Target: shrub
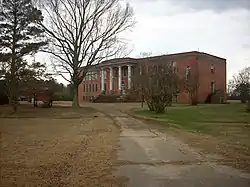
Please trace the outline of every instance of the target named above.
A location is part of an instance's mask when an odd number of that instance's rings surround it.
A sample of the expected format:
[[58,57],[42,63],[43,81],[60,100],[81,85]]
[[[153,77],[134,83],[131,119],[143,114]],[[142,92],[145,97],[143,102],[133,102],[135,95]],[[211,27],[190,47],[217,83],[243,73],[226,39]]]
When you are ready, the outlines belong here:
[[69,95],[53,95],[53,101],[73,101],[73,97]]

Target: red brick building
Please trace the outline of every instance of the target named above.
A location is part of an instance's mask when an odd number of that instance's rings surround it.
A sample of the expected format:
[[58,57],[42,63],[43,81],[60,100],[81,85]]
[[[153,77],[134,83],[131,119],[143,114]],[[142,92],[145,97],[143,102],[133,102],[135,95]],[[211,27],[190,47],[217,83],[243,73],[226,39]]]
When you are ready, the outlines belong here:
[[[79,101],[89,101],[91,97],[96,96],[104,92],[107,94],[120,94],[123,89],[132,89],[132,81],[134,73],[134,69],[140,62],[155,63],[164,61],[169,62],[175,62],[178,73],[181,76],[185,76],[187,68],[195,67],[196,70],[199,75],[199,80],[198,99],[200,103],[203,103],[211,92],[211,90],[220,90],[225,99],[226,97],[226,59],[222,58],[212,55],[195,51],[180,53],[136,59],[132,58],[120,58],[108,60],[101,63],[89,69],[89,71],[87,75],[79,86]],[[190,102],[186,91],[182,89],[178,95],[177,101],[181,103],[186,103]]]

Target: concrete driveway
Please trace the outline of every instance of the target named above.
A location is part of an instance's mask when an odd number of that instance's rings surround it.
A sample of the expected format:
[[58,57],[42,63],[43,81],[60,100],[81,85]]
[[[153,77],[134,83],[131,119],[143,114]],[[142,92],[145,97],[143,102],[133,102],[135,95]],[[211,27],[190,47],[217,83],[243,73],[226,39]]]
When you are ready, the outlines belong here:
[[120,141],[120,148],[118,152],[118,161],[117,161],[115,174],[116,176],[125,178],[125,186],[132,187],[175,187],[179,186],[196,187],[249,187],[250,185],[250,174],[244,173],[233,168],[217,164],[216,161],[219,157],[214,155],[201,155],[198,151],[191,148],[182,142],[177,138],[161,132],[142,122],[120,111],[118,105],[112,104],[88,104],[102,112],[112,119],[121,128]]

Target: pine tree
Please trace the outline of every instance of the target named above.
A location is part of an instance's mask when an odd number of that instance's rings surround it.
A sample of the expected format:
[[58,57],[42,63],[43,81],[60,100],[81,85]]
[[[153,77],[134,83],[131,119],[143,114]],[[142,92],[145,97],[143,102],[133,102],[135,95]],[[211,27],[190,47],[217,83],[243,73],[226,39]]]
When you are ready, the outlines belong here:
[[22,67],[23,57],[32,53],[36,52],[39,48],[47,44],[44,34],[44,31],[39,25],[43,20],[42,12],[33,6],[32,0],[3,0],[0,10],[0,58],[3,63],[8,64],[4,67],[9,67],[5,70],[7,71],[5,79],[7,79],[8,95],[10,100],[10,104],[12,105],[14,112],[17,110],[18,84],[19,79],[18,74],[19,69]]

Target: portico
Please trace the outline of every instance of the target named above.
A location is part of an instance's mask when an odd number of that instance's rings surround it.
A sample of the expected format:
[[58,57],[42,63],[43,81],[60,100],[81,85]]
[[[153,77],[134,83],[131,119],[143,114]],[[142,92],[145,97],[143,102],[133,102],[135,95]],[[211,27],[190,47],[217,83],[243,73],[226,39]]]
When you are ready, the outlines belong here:
[[[114,67],[114,64],[106,64],[100,67],[101,73],[100,71],[101,79],[101,90],[102,92],[105,91],[109,93],[114,93],[118,91],[119,94],[123,89],[124,91],[124,87],[127,89],[131,89],[132,85],[132,74],[134,63],[122,63],[118,65],[116,62]],[[104,85],[109,85],[107,90],[107,87]]]

